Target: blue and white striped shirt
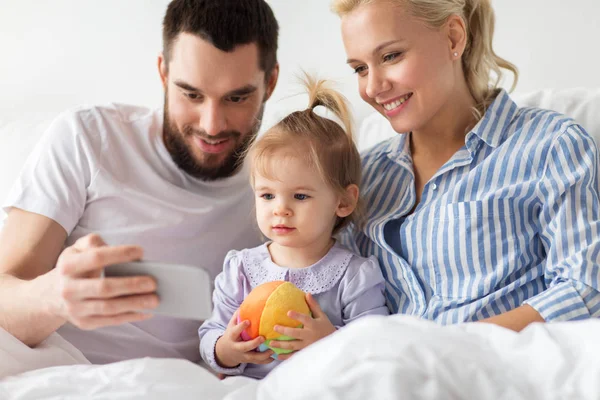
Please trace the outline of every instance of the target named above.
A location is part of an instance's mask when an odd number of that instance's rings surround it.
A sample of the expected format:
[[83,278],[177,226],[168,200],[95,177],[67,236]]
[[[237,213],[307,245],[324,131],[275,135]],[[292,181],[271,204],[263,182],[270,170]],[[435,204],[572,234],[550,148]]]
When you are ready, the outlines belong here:
[[361,230],[347,231],[342,240],[362,256],[377,256],[386,279],[386,299],[392,312],[416,315],[446,324],[484,319],[529,303],[547,321],[574,320],[600,316],[600,235],[598,151],[593,139],[571,119],[551,111],[517,107],[505,91],[501,90],[480,121],[466,136],[464,145],[425,185],[421,201],[411,215],[416,199],[408,134],[401,134],[368,150],[363,157],[363,194],[367,205],[366,224]]

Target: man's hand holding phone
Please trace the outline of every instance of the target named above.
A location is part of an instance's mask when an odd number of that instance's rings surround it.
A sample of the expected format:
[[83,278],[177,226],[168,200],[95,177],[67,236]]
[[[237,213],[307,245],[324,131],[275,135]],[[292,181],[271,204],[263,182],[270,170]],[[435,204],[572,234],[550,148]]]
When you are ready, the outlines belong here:
[[107,246],[98,235],[92,234],[83,237],[62,252],[57,261],[56,268],[52,271],[58,291],[55,302],[49,306],[52,312],[82,329],[90,329],[149,319],[152,315],[139,310],[150,310],[158,307],[159,299],[155,293],[157,286],[155,279],[149,276],[123,277],[103,277],[103,269],[108,265],[139,260],[143,255],[142,248],[135,246]]

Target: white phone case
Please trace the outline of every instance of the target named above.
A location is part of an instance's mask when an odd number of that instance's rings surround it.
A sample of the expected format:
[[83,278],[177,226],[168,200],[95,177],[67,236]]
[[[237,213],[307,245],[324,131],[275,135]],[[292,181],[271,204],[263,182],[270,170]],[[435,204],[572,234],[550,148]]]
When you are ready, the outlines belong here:
[[213,284],[209,274],[205,269],[195,266],[163,263],[147,261],[138,261],[111,265],[104,268],[104,277],[124,277],[150,275],[154,277],[157,283],[156,293],[159,298],[159,304],[157,308],[147,311],[152,313],[187,319],[200,320],[208,319],[211,315],[212,309],[211,301]]

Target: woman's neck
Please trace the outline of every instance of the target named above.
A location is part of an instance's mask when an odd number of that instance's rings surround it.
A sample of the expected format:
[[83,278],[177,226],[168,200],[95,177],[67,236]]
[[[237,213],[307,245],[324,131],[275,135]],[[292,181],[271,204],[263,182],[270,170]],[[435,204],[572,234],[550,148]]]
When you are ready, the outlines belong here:
[[411,152],[414,158],[423,158],[439,161],[442,165],[448,160],[465,144],[465,134],[475,125],[477,121],[473,112],[476,103],[465,84],[449,97],[446,103],[428,124],[412,132],[411,139]]
[[277,265],[288,268],[305,268],[314,264],[323,258],[335,244],[335,240],[331,238],[326,241],[314,242],[307,246],[301,247],[291,247],[279,245],[278,243],[273,242],[268,245],[268,249],[272,260]]

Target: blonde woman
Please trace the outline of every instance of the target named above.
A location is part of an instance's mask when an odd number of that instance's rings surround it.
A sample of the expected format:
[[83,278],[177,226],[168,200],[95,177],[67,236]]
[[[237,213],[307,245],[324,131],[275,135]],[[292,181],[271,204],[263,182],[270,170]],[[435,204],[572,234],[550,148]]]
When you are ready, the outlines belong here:
[[517,80],[516,68],[493,52],[494,14],[489,0],[334,0],[333,8],[341,18],[342,34],[349,65],[356,73],[361,97],[385,117],[399,135],[367,151],[363,158],[363,189],[367,210],[367,223],[362,229],[354,228],[345,239],[359,254],[378,257],[386,282],[386,299],[392,312],[416,315],[445,324],[481,320],[519,331],[532,322],[574,320],[600,316],[600,230],[597,147],[585,130],[571,119],[551,111],[519,108],[498,85],[503,70],[511,71]]

